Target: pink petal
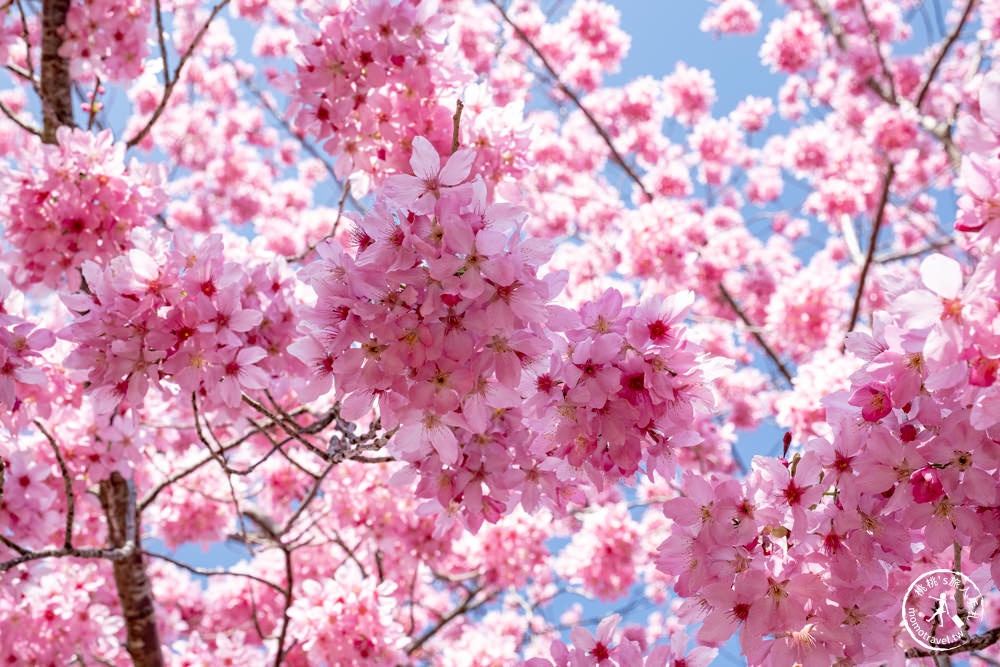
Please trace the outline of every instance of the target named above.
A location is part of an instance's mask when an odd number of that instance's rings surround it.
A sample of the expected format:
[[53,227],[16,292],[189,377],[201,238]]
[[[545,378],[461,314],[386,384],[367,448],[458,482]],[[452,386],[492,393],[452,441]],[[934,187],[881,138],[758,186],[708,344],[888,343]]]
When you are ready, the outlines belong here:
[[959,263],[955,260],[940,254],[933,254],[924,259],[920,267],[921,278],[924,284],[942,298],[953,299],[962,291],[962,272]]
[[267,352],[263,348],[256,346],[244,348],[236,355],[236,361],[240,366],[244,366],[256,363],[267,356]]
[[454,465],[458,463],[459,459],[459,451],[458,442],[454,434],[450,428],[444,426],[440,426],[429,430],[429,438],[433,447],[437,451],[441,458],[443,463],[450,465]]
[[437,177],[440,169],[440,157],[437,151],[427,139],[419,135],[412,141],[413,153],[411,157],[410,164],[416,176],[423,180],[429,180]]
[[470,149],[461,149],[450,156],[444,168],[440,171],[439,181],[442,185],[449,186],[453,186],[458,184],[465,180],[468,176],[476,155],[474,151]]
[[486,256],[497,254],[503,251],[506,243],[506,236],[502,233],[490,230],[481,230],[476,236],[475,244],[477,251]]
[[258,326],[262,321],[263,317],[261,311],[247,309],[237,311],[230,317],[229,324],[229,328],[235,331],[244,332],[248,331],[254,327]]

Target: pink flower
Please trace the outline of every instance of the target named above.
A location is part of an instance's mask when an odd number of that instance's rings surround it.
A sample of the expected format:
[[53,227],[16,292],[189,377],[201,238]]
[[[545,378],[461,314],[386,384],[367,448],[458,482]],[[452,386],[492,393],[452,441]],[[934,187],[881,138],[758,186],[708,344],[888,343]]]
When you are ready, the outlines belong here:
[[223,355],[222,360],[214,369],[219,376],[219,388],[223,402],[230,407],[237,407],[240,403],[243,390],[258,390],[267,388],[270,379],[266,372],[254,364],[267,357],[267,353],[264,349],[255,346],[240,349],[231,347],[229,352],[225,353],[226,347],[221,351]]
[[596,638],[585,628],[581,626],[574,627],[571,631],[571,638],[575,648],[592,658],[594,662],[590,663],[599,667],[611,667],[615,664],[609,659],[615,654],[617,649],[610,646],[613,640],[613,634],[621,618],[617,613],[602,620],[598,626]]
[[433,212],[437,200],[441,198],[443,190],[454,188],[464,181],[468,176],[476,153],[469,149],[458,150],[450,156],[444,167],[441,169],[439,153],[425,137],[416,137],[413,141],[413,150],[410,165],[415,175],[400,174],[389,177],[385,183],[383,191],[386,196],[415,213],[428,214]]
[[891,412],[893,406],[887,387],[880,383],[872,383],[856,390],[848,401],[850,405],[861,407],[862,417],[868,422],[876,422],[885,417]]
[[909,481],[914,499],[919,503],[929,503],[938,500],[944,493],[944,491],[935,469],[928,466],[914,472],[912,474]]

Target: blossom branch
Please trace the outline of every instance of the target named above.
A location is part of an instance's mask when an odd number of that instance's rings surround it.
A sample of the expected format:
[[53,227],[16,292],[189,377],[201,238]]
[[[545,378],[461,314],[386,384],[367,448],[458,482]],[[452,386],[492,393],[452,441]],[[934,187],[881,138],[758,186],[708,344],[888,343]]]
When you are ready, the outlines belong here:
[[780,373],[790,385],[792,383],[792,377],[791,373],[771,346],[767,344],[759,330],[752,322],[743,310],[728,291],[721,281],[719,285],[720,294],[729,306],[745,325],[755,340],[761,347],[777,368]]
[[0,99],[0,111],[22,129],[36,136],[42,137],[41,132],[37,129],[18,118],[14,112]]
[[[111,479],[102,482],[101,489],[102,506],[107,501],[123,511],[116,514],[114,525],[109,522],[109,548],[91,548],[69,547],[46,549],[40,551],[26,550],[0,535],[0,541],[21,554],[18,558],[0,562],[0,572],[4,572],[23,563],[48,558],[64,557],[68,556],[91,559],[107,559],[116,563],[116,573],[118,563],[135,556],[137,551],[136,528],[136,498],[134,486],[130,483],[126,483],[119,473],[114,472]],[[117,519],[124,518],[124,527]],[[114,497],[108,498],[108,493],[114,493]]]
[[926,79],[922,83],[916,97],[915,106],[919,110],[926,96],[933,81],[947,54],[958,38],[961,31],[967,22],[976,3],[976,0],[968,0],[962,15],[952,31],[949,35],[944,43],[938,56],[933,62]]
[[886,172],[875,217],[873,224],[867,252],[861,271],[847,331],[850,332],[854,330],[859,314],[867,276],[874,259],[878,236],[883,223],[888,202],[891,185],[895,175],[895,165],[890,163]]
[[466,599],[454,609],[443,617],[429,630],[417,640],[407,647],[405,651],[407,655],[412,655],[439,632],[449,623],[456,618],[468,612],[473,611],[483,606],[491,601],[499,594],[499,590],[493,592],[478,602],[473,603],[474,598],[484,589],[481,587],[477,587],[467,592]]
[[75,497],[72,488],[71,478],[59,447],[54,438],[46,429],[42,423],[37,418],[34,422],[48,442],[55,455],[62,478],[67,505],[66,520],[64,534],[64,549],[72,549],[72,532],[75,515]]
[[871,19],[867,8],[865,0],[859,0],[859,4],[862,15],[869,32],[870,39],[878,57],[883,74],[888,84],[888,95],[892,104],[898,105],[898,101],[893,74],[889,68],[882,51],[880,38],[878,32]]
[[608,132],[584,105],[580,99],[561,79],[547,58],[532,40],[518,25],[514,23],[498,0],[490,0],[491,4],[497,8],[505,22],[512,28],[520,39],[538,58],[545,69],[551,77],[556,87],[571,100],[574,104],[584,115],[606,145],[610,151],[613,161],[620,166],[645,195],[648,201],[653,201],[653,196],[635,172],[627,163],[615,146]]
[[[172,76],[168,70],[164,69],[164,88],[161,99],[152,115],[143,128],[134,136],[125,143],[128,148],[134,147],[145,138],[164,111],[174,88],[180,78],[183,68],[195,50],[214,19],[223,8],[228,5],[230,0],[221,0],[212,10],[209,17],[200,28],[190,45],[182,55]],[[162,25],[157,27],[162,29]]]
[[284,592],[283,588],[268,580],[248,573],[237,572],[229,570],[209,570],[192,566],[162,554],[143,550],[143,554],[154,558],[168,562],[180,568],[201,576],[230,576],[241,577],[261,583],[270,587],[280,593]]
[[949,649],[938,651],[931,651],[922,649],[912,648],[908,649],[905,654],[907,658],[930,657],[937,655],[953,655],[968,652],[980,651],[993,645],[1000,641],[1000,625],[979,635],[973,637],[963,645]]
[[[615,146],[608,132],[586,107],[575,93],[564,84],[548,60],[527,34],[512,20],[497,0],[490,0],[491,4],[496,7],[504,20],[539,59],[545,69],[551,77],[554,85],[566,95],[583,114],[609,150],[615,163],[619,165],[633,182],[646,196],[647,201],[653,201],[654,197],[636,173],[626,162]],[[767,343],[759,332],[752,331],[752,335],[768,357],[775,363],[780,373],[791,383],[791,375],[772,347]],[[732,307],[735,314],[752,330],[753,325],[729,294],[720,281],[719,285],[720,293],[724,301]]]

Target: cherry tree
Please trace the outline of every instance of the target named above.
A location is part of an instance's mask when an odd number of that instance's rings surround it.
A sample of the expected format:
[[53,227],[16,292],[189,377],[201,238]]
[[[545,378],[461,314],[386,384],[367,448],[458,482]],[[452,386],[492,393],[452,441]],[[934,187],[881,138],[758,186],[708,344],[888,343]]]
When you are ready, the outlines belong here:
[[[760,65],[782,77],[779,90],[719,111],[712,73],[679,61],[668,76],[610,85],[631,45],[614,5],[598,0],[153,0],[11,0],[0,5],[2,262],[0,290],[0,660],[21,665],[468,665],[700,667],[727,658],[754,665],[998,664],[1000,655],[1000,184],[1000,3],[996,0],[709,0],[699,27],[722,41],[759,39]],[[767,454],[744,460],[736,443],[761,436],[771,423],[785,433]],[[935,571],[955,589],[935,603],[920,582]],[[202,560],[181,556],[191,542],[210,552]]]

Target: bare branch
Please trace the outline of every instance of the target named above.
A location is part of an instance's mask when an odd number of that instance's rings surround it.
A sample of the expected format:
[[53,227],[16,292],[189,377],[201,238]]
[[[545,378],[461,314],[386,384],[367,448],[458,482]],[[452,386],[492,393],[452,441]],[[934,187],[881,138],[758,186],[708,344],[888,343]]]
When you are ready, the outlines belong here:
[[128,148],[135,146],[145,138],[164,111],[174,88],[179,80],[184,66],[195,50],[214,19],[223,8],[228,4],[230,0],[221,0],[213,9],[208,18],[198,31],[188,48],[181,57],[172,76],[168,70],[164,70],[164,89],[159,103],[144,127],[133,137],[125,143]]
[[45,437],[54,453],[62,476],[64,489],[67,505],[67,509],[64,536],[64,549],[72,549],[72,532],[75,515],[75,497],[73,492],[71,479],[66,465],[58,445],[52,435],[47,431],[42,423],[36,419],[34,423]]
[[847,331],[850,332],[854,330],[859,314],[867,276],[874,259],[878,235],[884,220],[886,208],[888,203],[890,189],[895,173],[895,164],[890,163],[886,172],[875,217],[873,222],[869,245],[860,276]]
[[336,233],[343,215],[344,208],[346,200],[350,197],[351,187],[350,181],[345,181],[342,187],[342,192],[338,204],[337,215],[330,233],[313,243],[309,244],[305,250],[298,254],[290,257],[286,257],[287,262],[293,262],[300,261],[311,254],[318,245],[329,239],[334,237]]
[[26,123],[16,116],[16,114],[0,99],[0,111],[22,129],[36,136],[41,137],[42,133],[36,128]]

